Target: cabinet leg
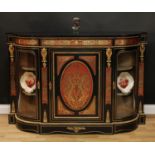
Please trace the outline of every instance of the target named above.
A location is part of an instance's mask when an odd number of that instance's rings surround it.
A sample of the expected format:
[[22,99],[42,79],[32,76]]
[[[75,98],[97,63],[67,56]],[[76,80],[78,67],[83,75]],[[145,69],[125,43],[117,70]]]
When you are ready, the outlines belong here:
[[15,124],[16,123],[15,114],[14,113],[10,113],[8,116],[8,123],[11,124]]
[[139,124],[145,124],[146,119],[146,115],[143,113],[142,112],[139,116]]

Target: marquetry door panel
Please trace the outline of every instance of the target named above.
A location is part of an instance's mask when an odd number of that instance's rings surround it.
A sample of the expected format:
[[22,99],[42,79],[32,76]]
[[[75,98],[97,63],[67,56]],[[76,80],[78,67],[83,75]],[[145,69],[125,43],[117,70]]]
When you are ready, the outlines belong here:
[[18,109],[17,114],[26,119],[31,119],[38,120],[39,118],[39,95],[40,91],[39,77],[38,66],[37,59],[39,59],[39,57],[36,50],[18,49],[17,52],[17,59],[18,57],[17,66],[18,66],[17,71],[18,69],[17,76],[18,95]]
[[79,51],[73,51],[65,52],[55,51],[51,56],[52,61],[51,68],[52,72],[51,73],[51,78],[53,85],[53,90],[51,96],[52,96],[50,105],[52,105],[50,109],[52,110],[52,119],[58,119],[60,120],[64,118],[68,120],[72,119],[78,121],[79,119],[84,120],[101,120],[102,108],[100,93],[100,81],[101,83],[100,76],[100,52],[91,52],[83,51],[77,50]]

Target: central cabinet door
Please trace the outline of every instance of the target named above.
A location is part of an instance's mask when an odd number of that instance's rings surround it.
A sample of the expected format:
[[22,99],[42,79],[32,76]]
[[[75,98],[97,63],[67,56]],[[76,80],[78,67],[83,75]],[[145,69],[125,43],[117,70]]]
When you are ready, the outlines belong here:
[[79,50],[71,50],[67,51],[67,50],[52,51],[50,58],[50,80],[53,86],[49,96],[50,96],[50,100],[51,120],[72,120],[76,121],[81,120],[102,120],[102,115],[103,107],[102,100],[100,94],[101,94],[100,89],[101,84],[100,65],[101,58],[100,57],[100,53],[94,50],[95,51]]

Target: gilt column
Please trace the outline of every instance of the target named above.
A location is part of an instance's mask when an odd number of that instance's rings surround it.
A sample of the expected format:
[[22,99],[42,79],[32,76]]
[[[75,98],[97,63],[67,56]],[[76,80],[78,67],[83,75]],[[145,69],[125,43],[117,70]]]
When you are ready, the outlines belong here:
[[16,86],[15,79],[16,79],[15,74],[15,54],[14,56],[15,49],[13,45],[14,44],[9,44],[9,48],[10,62],[10,113],[8,119],[10,124],[14,124],[15,122],[16,105],[16,94],[17,94],[16,90]]
[[48,84],[47,77],[47,50],[48,49],[44,48],[41,50],[42,62],[41,74],[42,76],[42,102],[43,106],[42,104],[43,110],[43,122],[47,122],[48,118],[47,120],[47,111],[48,97],[47,82]]
[[140,51],[139,49],[140,54],[139,55],[139,73],[138,88],[138,94],[139,102],[139,106],[138,110],[140,115],[140,123],[145,123],[144,108],[144,57],[145,49],[145,45],[146,44],[142,43],[140,45]]

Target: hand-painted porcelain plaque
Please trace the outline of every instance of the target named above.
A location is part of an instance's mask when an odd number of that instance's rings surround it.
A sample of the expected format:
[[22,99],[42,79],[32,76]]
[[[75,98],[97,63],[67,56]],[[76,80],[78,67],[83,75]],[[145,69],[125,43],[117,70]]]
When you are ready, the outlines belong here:
[[117,79],[117,85],[120,91],[124,94],[129,94],[131,91],[134,85],[134,80],[131,74],[127,72],[121,72]]
[[26,72],[21,76],[20,80],[20,84],[23,90],[27,93],[32,93],[36,88],[36,76],[31,72]]

